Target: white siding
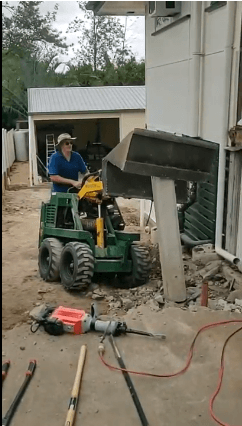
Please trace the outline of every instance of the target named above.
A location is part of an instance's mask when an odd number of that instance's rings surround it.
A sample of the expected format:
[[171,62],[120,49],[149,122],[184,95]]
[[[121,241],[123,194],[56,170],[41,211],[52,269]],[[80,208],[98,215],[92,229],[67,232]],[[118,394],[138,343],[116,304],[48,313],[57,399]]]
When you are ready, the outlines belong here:
[[[224,123],[223,123],[225,104],[224,102],[225,98],[225,75],[226,69],[224,52],[215,54],[204,57],[204,82],[202,106],[201,134],[200,136],[204,139],[219,143],[224,142]],[[228,126],[228,115],[226,125]],[[227,112],[228,110],[228,104],[227,106]]]
[[[175,64],[170,64],[165,66],[147,69],[146,74],[146,82],[149,89],[147,93],[147,105],[146,120],[149,130],[161,130],[174,133],[175,132],[187,134],[189,133],[188,124],[188,116],[187,112],[189,105],[188,90],[189,78],[188,80],[189,66],[188,61]],[[154,85],[154,82],[159,82],[157,81],[165,82],[165,84],[160,84]],[[171,93],[176,93],[176,96],[171,96]],[[179,79],[176,78],[177,74],[179,75]]]
[[[146,16],[146,73],[147,103],[146,120],[148,128],[180,133],[195,137],[199,136],[205,139],[225,144],[225,115],[228,120],[228,98],[229,94],[228,79],[231,68],[231,63],[227,63],[226,49],[232,47],[227,45],[229,27],[233,32],[233,22],[230,22],[231,17],[227,5],[211,12],[202,11],[204,22],[204,52],[194,52],[193,42],[196,35],[196,27],[194,23],[194,7],[189,6],[191,2],[182,2],[182,16],[192,14],[187,19],[178,21],[175,26],[169,27],[153,36],[155,18]],[[193,86],[192,75],[192,62],[196,59],[194,53],[202,53],[201,58],[202,76],[200,122],[200,133],[195,135],[191,121],[193,96],[195,91],[200,89]],[[209,6],[210,2],[204,2],[202,7]]]
[[[151,35],[155,29],[155,19],[148,16],[146,18],[146,84],[147,90],[146,121],[149,129],[154,130],[159,130],[189,134],[189,130],[188,126],[189,120],[189,72],[190,50],[190,18],[184,21],[155,35]],[[190,5],[188,1],[182,6],[185,14],[190,11]]]
[[13,134],[13,129],[8,132],[4,129],[2,129],[2,175],[10,168],[15,160],[15,152]]
[[14,130],[12,129],[8,133],[6,129],[2,129],[2,189],[4,192],[5,188],[5,177],[15,160],[15,151],[13,134]]
[[[146,122],[149,129],[179,133],[216,142],[221,144],[218,191],[218,199],[223,200],[225,173],[225,153],[224,148],[229,144],[228,135],[228,129],[236,124],[237,92],[238,83],[240,39],[241,35],[241,2],[229,2],[224,6],[209,12],[205,10],[212,2],[182,2],[182,19],[175,18],[177,22],[154,34],[155,28],[155,19],[150,17],[146,13],[146,94],[147,98],[146,115]],[[216,241],[221,238],[221,215],[224,211],[220,201],[218,212],[216,235]],[[149,214],[150,203],[144,200],[144,213]],[[238,257],[241,257],[241,244],[238,243]],[[241,226],[237,238],[241,238]],[[242,206],[241,199],[240,218]]]

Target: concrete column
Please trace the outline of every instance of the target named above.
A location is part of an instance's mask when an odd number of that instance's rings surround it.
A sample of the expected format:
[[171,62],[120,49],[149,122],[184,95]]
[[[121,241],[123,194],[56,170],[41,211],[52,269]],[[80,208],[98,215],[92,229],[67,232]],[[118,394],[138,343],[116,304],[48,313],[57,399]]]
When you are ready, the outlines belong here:
[[[37,166],[36,147],[36,141],[34,127],[34,122],[32,116],[29,116],[29,147],[30,175],[30,184],[32,187],[32,175],[33,177],[33,181],[34,185],[38,185],[38,175]],[[32,165],[32,170],[31,168]]]
[[164,295],[166,299],[176,302],[183,302],[186,298],[186,290],[182,254],[178,218],[176,201],[175,186],[174,181],[156,177],[152,177],[152,186],[157,228],[162,274],[163,279]]
[[143,228],[144,226],[144,207],[145,201],[146,200],[142,199],[140,201],[140,227]]

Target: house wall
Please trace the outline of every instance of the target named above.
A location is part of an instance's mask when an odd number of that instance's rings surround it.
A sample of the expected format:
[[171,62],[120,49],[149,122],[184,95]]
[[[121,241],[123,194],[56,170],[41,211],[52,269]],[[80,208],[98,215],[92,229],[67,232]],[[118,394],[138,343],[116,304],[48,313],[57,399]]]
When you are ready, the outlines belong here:
[[[224,6],[214,10],[206,11],[212,2],[182,2],[181,16],[169,20],[159,24],[155,18],[150,17],[146,10],[146,94],[147,98],[146,113],[146,121],[148,129],[155,130],[161,130],[206,139],[220,144],[220,163],[218,181],[218,199],[223,200],[225,173],[225,147],[229,144],[228,131],[236,122],[238,91],[239,58],[241,31],[241,2],[229,2]],[[150,202],[144,201],[142,208],[145,215],[149,214]],[[221,235],[222,231],[221,216],[220,223],[217,219],[217,229],[216,236]],[[155,220],[154,211],[151,216]],[[242,240],[242,234],[237,237]]]
[[126,135],[136,128],[145,128],[145,111],[126,111],[121,113],[120,126],[120,142],[124,137],[125,139]]
[[[190,20],[188,19],[174,27],[166,30],[163,32],[152,35],[155,32],[156,18],[152,18],[146,15],[146,33],[145,37],[146,47],[146,94],[147,98],[146,113],[146,121],[147,125],[150,130],[161,130],[170,132],[189,133],[188,123],[189,91],[189,65],[190,53],[189,49],[190,41]],[[190,12],[190,2],[183,2],[182,6],[184,15]]]
[[[204,20],[204,43],[202,39],[198,51],[194,52],[194,39],[202,36],[202,31],[197,35],[198,27],[193,24],[196,19],[194,5],[190,2],[182,2],[182,19],[178,20],[175,26],[163,27],[163,31],[155,33],[155,19],[146,15],[146,75],[147,97],[146,121],[149,129],[181,133],[194,137],[199,137],[219,143],[224,143],[224,128],[228,121],[229,102],[227,102],[230,90],[228,83],[228,78],[231,71],[231,58],[228,64],[227,50],[233,47],[228,45],[228,32],[233,30],[235,7],[235,2],[230,2],[230,12],[228,6],[224,6],[211,12],[204,12],[211,2],[197,2],[202,4],[199,25],[202,26],[201,20]],[[191,119],[194,100],[194,93],[200,89],[193,86],[193,67],[199,53],[201,57],[201,65],[200,116],[200,128],[195,128]],[[227,119],[224,124],[225,115]]]

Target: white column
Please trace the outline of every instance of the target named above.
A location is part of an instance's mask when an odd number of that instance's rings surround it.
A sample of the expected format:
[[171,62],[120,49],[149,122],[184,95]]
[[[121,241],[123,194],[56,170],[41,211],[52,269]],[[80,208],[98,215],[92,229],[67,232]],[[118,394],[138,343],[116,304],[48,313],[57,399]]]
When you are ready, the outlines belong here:
[[31,120],[29,115],[28,119],[29,137],[29,175],[30,185],[32,188],[33,184],[33,175],[32,158],[32,136]]
[[[34,127],[34,122],[32,116],[29,116],[29,138],[30,156],[29,160],[32,165],[32,170],[34,185],[38,185],[38,175],[37,166],[36,147],[36,141]],[[32,164],[31,162],[32,160]]]
[[152,185],[155,211],[160,255],[164,291],[164,295],[166,299],[176,302],[183,302],[186,298],[186,290],[182,254],[178,218],[176,201],[175,186],[175,181],[152,177]]
[[144,209],[145,201],[144,199],[140,199],[140,228],[143,228],[144,226]]

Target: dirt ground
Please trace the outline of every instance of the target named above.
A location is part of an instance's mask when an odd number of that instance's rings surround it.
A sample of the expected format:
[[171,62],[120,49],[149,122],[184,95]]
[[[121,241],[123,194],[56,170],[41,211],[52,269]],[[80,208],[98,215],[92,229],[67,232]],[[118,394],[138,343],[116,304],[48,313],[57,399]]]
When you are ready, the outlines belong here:
[[[3,342],[5,357],[11,359],[11,365],[3,387],[3,413],[5,414],[24,378],[24,374],[30,359],[36,358],[37,362],[36,371],[10,426],[40,426],[44,425],[59,426],[64,424],[76,371],[81,344],[87,344],[87,354],[75,425],[92,426],[96,424],[102,426],[137,426],[141,424],[125,381],[120,372],[111,371],[101,363],[97,351],[100,336],[96,333],[77,336],[66,334],[58,337],[50,336],[40,328],[35,335],[31,333],[28,326],[24,324],[7,332]],[[150,426],[212,426],[216,425],[209,412],[209,401],[218,384],[218,374],[223,343],[230,334],[237,329],[239,325],[227,325],[204,332],[198,339],[191,365],[186,373],[174,378],[159,378],[131,376]],[[194,313],[175,308],[170,308],[154,313],[145,305],[126,314],[123,318],[130,327],[166,334],[166,340],[153,339],[147,337],[130,335],[118,337],[116,341],[127,368],[153,373],[164,374],[173,373],[184,367],[190,345],[199,327],[211,322],[238,318],[238,314],[226,312],[210,311],[205,307]],[[242,372],[241,368],[242,332],[231,338],[225,353],[225,373],[221,391],[214,405],[215,414],[227,425],[241,426],[242,412]],[[118,366],[108,339],[105,340],[105,360],[113,365]]]
[[[79,336],[68,334],[57,337],[48,335],[41,327],[35,335],[30,332],[29,311],[37,304],[48,303],[78,308],[89,311],[94,294],[104,294],[97,303],[102,319],[113,318],[125,321],[132,328],[167,334],[166,340],[162,340],[131,335],[118,337],[117,342],[128,368],[147,372],[165,374],[175,372],[184,366],[190,345],[198,329],[206,324],[223,320],[242,320],[238,310],[226,311],[203,308],[191,300],[189,308],[183,304],[165,303],[160,307],[155,297],[162,298],[162,277],[157,248],[151,246],[152,272],[149,283],[139,289],[121,290],[111,286],[104,280],[85,296],[66,292],[60,283],[46,283],[39,276],[37,260],[38,256],[38,234],[41,202],[48,200],[51,191],[47,183],[34,190],[28,187],[28,163],[18,163],[14,166],[10,189],[3,194],[2,239],[3,244],[2,265],[2,299],[3,348],[2,359],[11,359],[11,366],[3,388],[3,414],[7,410],[21,384],[30,359],[37,358],[37,370],[12,421],[12,426],[23,424],[27,426],[57,425],[64,424],[81,344],[87,344],[88,350],[80,399],[77,412],[76,425],[92,426],[96,424],[103,426],[138,426],[140,422],[122,374],[110,370],[101,363],[97,351],[100,336],[96,333]],[[242,324],[224,325],[205,332],[199,337],[191,366],[187,372],[176,378],[155,379],[150,377],[131,376],[150,425],[155,426],[212,426],[216,424],[209,413],[209,401],[217,385],[222,347],[227,337]],[[214,405],[215,414],[227,425],[242,426],[242,371],[241,367],[242,337],[241,331],[231,339],[225,352],[225,374],[221,391]],[[129,230],[139,232],[139,201],[119,199],[119,203]],[[187,291],[194,291],[199,281],[196,267],[188,254],[183,254]],[[110,344],[107,340],[105,359],[113,365],[117,365]],[[213,295],[228,293],[228,288],[221,285],[222,281],[215,282]],[[142,232],[143,244],[149,244],[149,235]],[[125,307],[125,303],[131,304],[131,308]]]
[[[46,283],[40,278],[38,270],[38,238],[41,203],[47,201],[50,196],[50,187],[47,183],[33,189],[28,186],[28,162],[24,163],[15,163],[12,170],[10,190],[5,192],[2,198],[2,242],[3,246],[2,261],[2,280],[3,284],[2,291],[2,324],[3,330],[11,329],[16,325],[25,322],[29,319],[29,311],[38,303],[50,303],[89,310],[92,301],[90,292],[87,296],[82,296],[78,293],[69,293],[64,290],[60,283]],[[127,231],[140,232],[138,214],[139,200],[126,200],[120,199],[119,203],[127,224]],[[107,313],[107,301],[100,301],[100,312]],[[143,239],[148,239],[147,235],[143,233]],[[115,291],[108,287],[110,294]],[[101,288],[106,288],[104,281]]]

